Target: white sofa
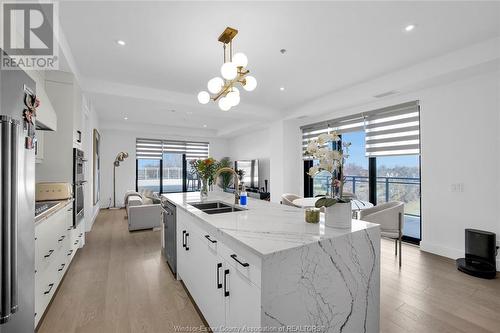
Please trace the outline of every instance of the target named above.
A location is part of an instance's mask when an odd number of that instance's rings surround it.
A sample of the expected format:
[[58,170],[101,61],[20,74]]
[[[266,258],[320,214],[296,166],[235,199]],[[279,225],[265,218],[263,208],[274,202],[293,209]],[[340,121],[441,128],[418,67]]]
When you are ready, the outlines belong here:
[[152,200],[143,196],[138,193],[133,193],[127,192],[125,201],[128,218],[128,225],[129,231],[149,229],[161,226],[162,220],[162,214],[163,210],[160,204],[152,204]]

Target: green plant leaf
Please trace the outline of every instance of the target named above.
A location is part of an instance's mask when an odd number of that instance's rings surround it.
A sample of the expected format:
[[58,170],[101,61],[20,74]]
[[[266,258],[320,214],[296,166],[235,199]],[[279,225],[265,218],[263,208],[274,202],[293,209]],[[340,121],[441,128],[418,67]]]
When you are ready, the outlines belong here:
[[337,201],[336,199],[323,197],[323,198],[318,199],[315,204],[316,209],[317,208],[324,207],[329,207],[337,203]]

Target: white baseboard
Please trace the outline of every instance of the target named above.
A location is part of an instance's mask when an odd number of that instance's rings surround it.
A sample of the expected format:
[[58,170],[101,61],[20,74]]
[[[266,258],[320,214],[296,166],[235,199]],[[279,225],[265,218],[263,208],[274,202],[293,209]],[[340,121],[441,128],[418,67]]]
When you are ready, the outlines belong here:
[[[453,259],[464,257],[464,249],[459,249],[451,248],[435,244],[429,243],[422,241],[420,244],[420,249],[425,252],[427,252],[445,257]],[[496,260],[496,268],[500,273],[500,260],[498,257]]]
[[86,226],[86,232],[90,232],[97,217],[99,213],[101,208],[97,205],[96,204],[97,209],[96,209],[94,214],[91,219],[90,225]]

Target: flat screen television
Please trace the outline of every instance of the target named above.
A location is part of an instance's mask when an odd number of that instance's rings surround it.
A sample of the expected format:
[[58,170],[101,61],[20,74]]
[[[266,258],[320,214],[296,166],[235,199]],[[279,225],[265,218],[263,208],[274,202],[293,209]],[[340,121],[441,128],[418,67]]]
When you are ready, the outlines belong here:
[[235,170],[239,170],[241,169],[244,173],[242,181],[247,188],[259,188],[259,161],[256,159],[252,160],[241,160],[235,161]]

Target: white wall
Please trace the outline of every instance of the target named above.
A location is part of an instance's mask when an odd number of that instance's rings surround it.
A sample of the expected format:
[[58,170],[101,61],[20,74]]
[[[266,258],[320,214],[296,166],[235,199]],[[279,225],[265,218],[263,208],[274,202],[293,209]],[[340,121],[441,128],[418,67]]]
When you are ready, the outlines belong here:
[[[270,176],[270,138],[269,127],[261,130],[231,138],[228,142],[228,146],[229,150],[228,157],[230,157],[231,161],[257,159],[259,160],[259,187],[264,187],[266,178],[269,182]],[[268,181],[268,190],[270,185]]]
[[105,128],[101,130],[102,151],[101,162],[102,160],[101,181],[101,200],[100,204],[101,208],[106,208],[112,205],[113,195],[113,163],[117,154],[122,151],[129,153],[129,158],[122,162],[116,170],[116,200],[117,206],[123,206],[124,193],[128,190],[135,190],[136,164],[136,138],[170,139],[179,140],[190,140],[205,141],[209,142],[209,150],[210,156],[219,159],[228,155],[228,147],[227,140],[218,138],[196,136],[203,131],[175,128],[161,127],[161,132],[156,132],[152,130],[147,131],[139,129],[135,130],[131,128],[127,130],[123,130],[111,128]]
[[[418,99],[421,105],[422,219],[423,226],[421,248],[426,251],[452,258],[457,258],[464,255],[464,228],[475,228],[491,231],[500,235],[500,217],[492,212],[500,202],[500,178],[498,174],[500,167],[500,72],[495,72],[473,76],[444,85],[432,87],[407,94],[381,100],[361,106],[338,110],[300,122],[304,124],[357,113]],[[276,151],[279,167],[291,169],[273,191],[287,192],[286,184],[302,184],[303,166],[299,149],[284,150],[284,154],[280,157],[280,149],[283,145],[279,137],[272,140],[276,147],[271,151]],[[464,183],[464,193],[451,192],[451,184]],[[283,138],[284,132],[276,125],[276,133]],[[271,157],[271,179],[274,183],[273,161]],[[500,264],[497,259],[497,268]]]
[[87,182],[85,189],[84,209],[85,219],[85,227],[87,232],[90,231],[100,210],[100,204],[98,201],[94,206],[93,197],[94,174],[93,169],[93,130],[95,129],[99,130],[99,123],[96,111],[91,103],[89,103],[83,107],[83,122],[82,145],[87,161],[85,168],[85,178]]

